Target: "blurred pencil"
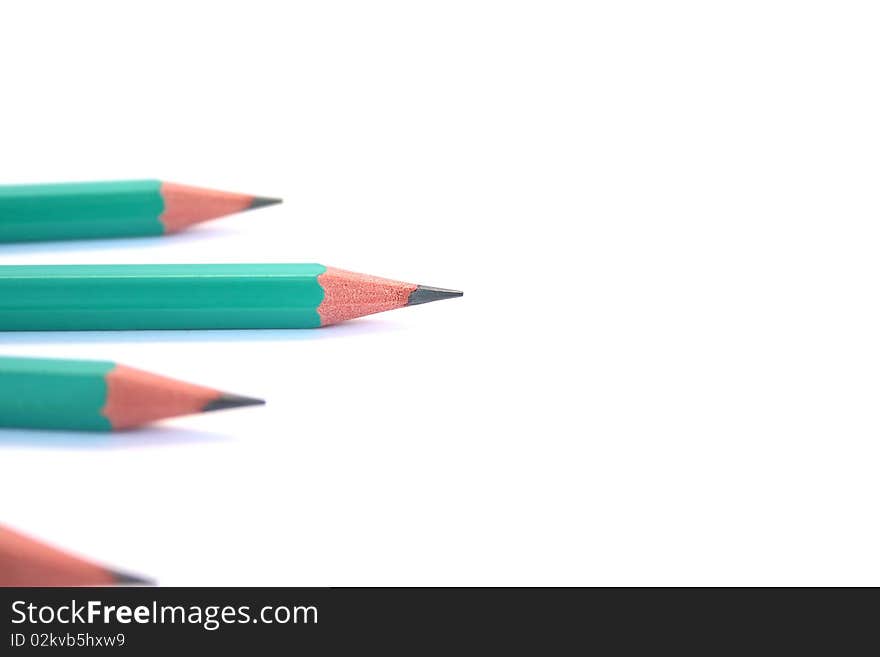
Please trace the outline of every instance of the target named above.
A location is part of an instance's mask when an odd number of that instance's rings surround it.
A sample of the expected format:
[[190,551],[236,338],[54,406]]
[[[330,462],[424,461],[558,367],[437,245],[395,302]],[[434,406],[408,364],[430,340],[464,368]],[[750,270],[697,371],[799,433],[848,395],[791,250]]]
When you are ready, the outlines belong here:
[[9,242],[153,236],[177,232],[195,224],[245,210],[280,203],[280,199],[211,190],[155,180],[124,181],[0,186],[0,242]]
[[0,525],[0,587],[49,587],[82,586],[139,585],[152,584],[150,580],[107,568],[53,547]]
[[0,331],[190,329],[315,328],[382,311],[460,296],[460,291],[406,283],[312,264],[181,264],[177,265],[50,265],[0,266]]
[[0,427],[89,431],[110,431],[124,429],[171,417],[245,406],[264,404],[263,400],[233,394],[164,377],[111,362],[49,359],[0,357]]

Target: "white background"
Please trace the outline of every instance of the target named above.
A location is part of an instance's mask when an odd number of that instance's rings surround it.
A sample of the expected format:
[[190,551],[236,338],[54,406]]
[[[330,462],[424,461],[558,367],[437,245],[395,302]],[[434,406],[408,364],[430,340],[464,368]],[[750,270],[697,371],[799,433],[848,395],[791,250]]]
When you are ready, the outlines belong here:
[[173,420],[151,429],[116,436],[0,430],[0,521],[100,561],[178,585],[880,585],[877,513],[880,422],[880,92],[880,10],[869,2],[153,2],[4,3],[0,12],[0,180],[7,183],[148,177],[285,198],[285,205],[214,222],[175,238],[0,247],[1,263],[305,261],[464,290],[464,298],[386,314],[319,331],[0,334],[3,354],[107,359],[269,400],[269,406]]

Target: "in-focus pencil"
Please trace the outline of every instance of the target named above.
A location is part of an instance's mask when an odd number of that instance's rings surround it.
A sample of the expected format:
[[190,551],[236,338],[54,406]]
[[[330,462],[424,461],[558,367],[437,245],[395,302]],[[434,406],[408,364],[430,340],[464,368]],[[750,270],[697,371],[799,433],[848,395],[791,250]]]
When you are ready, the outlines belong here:
[[0,265],[0,331],[297,328],[315,328],[378,312],[460,296],[461,291],[411,284],[313,264],[181,264],[173,265]]
[[104,567],[55,548],[4,526],[0,526],[0,587],[53,587],[76,586],[144,585],[153,584],[150,580]]
[[211,388],[188,383],[106,361],[94,361],[0,357],[0,427],[38,429],[89,431],[111,431],[125,429],[167,418],[230,408],[263,404],[264,400],[227,393]]
[[177,232],[194,224],[245,210],[280,203],[280,199],[211,190],[155,180],[98,182],[0,186],[0,242],[10,242],[152,236]]

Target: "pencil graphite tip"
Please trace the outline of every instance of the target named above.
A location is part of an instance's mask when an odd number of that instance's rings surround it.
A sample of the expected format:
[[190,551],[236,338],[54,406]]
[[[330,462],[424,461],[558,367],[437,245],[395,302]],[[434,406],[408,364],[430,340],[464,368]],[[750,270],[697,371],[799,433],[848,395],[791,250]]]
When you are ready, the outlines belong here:
[[115,583],[119,585],[129,585],[133,586],[137,585],[144,586],[155,586],[155,581],[143,577],[120,571],[110,571],[110,573],[113,578]]
[[266,197],[260,196],[254,196],[250,204],[248,209],[254,209],[273,205],[283,203],[281,198]]
[[411,292],[406,305],[410,306],[422,304],[445,299],[459,297],[463,296],[463,292],[461,291],[435,287],[430,286],[418,285],[416,289]]
[[264,405],[266,400],[229,393],[221,393],[219,396],[207,404],[202,409],[203,412],[207,412],[249,406]]

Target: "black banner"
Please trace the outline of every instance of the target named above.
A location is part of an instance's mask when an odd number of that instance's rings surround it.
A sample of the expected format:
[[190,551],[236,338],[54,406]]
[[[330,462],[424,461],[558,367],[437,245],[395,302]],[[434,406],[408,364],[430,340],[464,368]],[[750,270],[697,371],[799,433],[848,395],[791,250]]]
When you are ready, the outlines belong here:
[[226,588],[76,588],[68,589],[0,589],[0,603],[3,633],[0,637],[0,654],[13,655],[30,651],[155,653],[160,650],[226,650],[238,654],[250,650],[302,651],[306,654],[335,654],[366,649],[411,654],[442,648],[456,653],[493,652],[506,645],[544,655],[550,650],[567,654],[579,646],[583,650],[599,645],[624,654],[649,646],[710,651],[721,645],[756,651],[786,649],[806,638],[813,649],[824,645],[838,653],[848,643],[858,645],[861,635],[874,625],[875,591],[868,589],[492,589],[416,588],[388,589]]

